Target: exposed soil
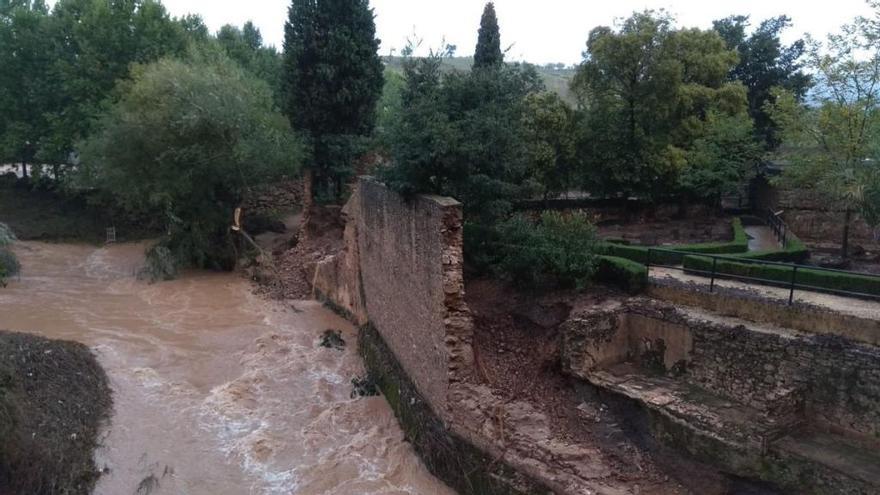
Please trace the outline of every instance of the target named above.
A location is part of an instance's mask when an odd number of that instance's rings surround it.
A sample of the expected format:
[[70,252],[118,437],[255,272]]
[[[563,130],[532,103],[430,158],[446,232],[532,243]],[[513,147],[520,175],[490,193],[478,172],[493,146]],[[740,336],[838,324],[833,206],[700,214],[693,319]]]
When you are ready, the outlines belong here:
[[622,239],[637,245],[687,244],[713,242],[724,242],[733,240],[732,217],[725,217],[705,215],[684,219],[644,219],[640,221],[621,223],[614,221],[600,222],[596,225],[601,238]]
[[340,206],[312,206],[306,225],[286,236],[286,240],[280,243],[276,238],[273,253],[273,259],[265,261],[259,270],[251,270],[251,275],[260,284],[257,292],[275,299],[299,299],[310,298],[312,294],[311,282],[308,278],[309,268],[327,256],[337,253],[343,247],[343,230],[345,226]]
[[[474,349],[478,381],[490,386],[508,400],[524,400],[549,417],[553,435],[561,441],[598,447],[611,460],[613,472],[621,482],[638,487],[641,494],[696,493],[701,495],[750,493],[749,487],[741,486],[711,468],[676,454],[657,444],[647,435],[628,424],[629,411],[620,405],[589,394],[579,393],[576,381],[562,374],[559,353],[560,325],[574,309],[596,305],[612,304],[623,296],[606,289],[597,288],[585,293],[527,294],[495,280],[478,279],[468,281],[466,289],[467,300],[475,319]],[[678,489],[672,480],[676,480],[686,488]]]
[[0,494],[89,494],[100,474],[94,464],[93,455],[101,422],[108,418],[112,404],[111,393],[105,373],[87,347],[78,343],[47,339],[33,335],[0,331],[0,439]]

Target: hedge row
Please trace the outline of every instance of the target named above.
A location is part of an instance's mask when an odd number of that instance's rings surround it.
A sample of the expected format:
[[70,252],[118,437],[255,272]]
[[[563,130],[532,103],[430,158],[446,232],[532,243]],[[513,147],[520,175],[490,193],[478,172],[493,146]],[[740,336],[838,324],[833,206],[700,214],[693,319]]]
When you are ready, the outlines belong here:
[[[653,264],[676,265],[681,264],[685,255],[680,253],[674,253],[663,251],[651,251],[649,261],[649,247],[621,244],[605,241],[599,247],[599,252],[604,255],[628,259],[643,264]],[[735,218],[732,223],[734,234],[734,241],[670,246],[658,246],[652,248],[703,254],[736,254],[748,251],[748,237],[744,229],[740,218]]]
[[769,250],[749,252],[735,255],[739,258],[768,261],[785,262],[800,264],[806,262],[810,256],[810,252],[806,245],[798,238],[793,234],[789,232],[787,236],[785,247],[779,250]]
[[645,265],[625,258],[603,255],[598,257],[597,269],[594,277],[597,281],[611,285],[633,294],[643,291],[647,287],[648,281],[648,271]]
[[[880,295],[880,277],[874,277],[862,275],[804,268],[798,267],[794,284],[801,286],[807,286],[818,289],[839,290],[874,295]],[[766,265],[736,261],[736,257],[725,259],[718,259],[715,268],[717,274],[752,278],[787,285],[791,284],[794,266]],[[712,258],[693,255],[684,257],[684,267],[686,271],[692,271],[711,272],[713,263]]]

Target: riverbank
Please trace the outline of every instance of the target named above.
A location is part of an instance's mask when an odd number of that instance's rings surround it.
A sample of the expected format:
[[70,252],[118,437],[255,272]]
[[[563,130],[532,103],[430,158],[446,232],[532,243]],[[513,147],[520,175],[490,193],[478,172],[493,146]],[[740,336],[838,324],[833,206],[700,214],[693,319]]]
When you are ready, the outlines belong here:
[[73,342],[47,339],[33,335],[0,331],[0,439],[0,493],[41,494],[47,493],[89,494],[100,475],[93,458],[102,422],[110,416],[112,400],[107,376],[87,346]]
[[106,241],[106,228],[115,227],[117,231],[117,241],[131,241],[156,237],[162,230],[146,221],[134,220],[120,213],[93,204],[84,196],[68,196],[56,191],[36,189],[30,184],[22,181],[14,182],[0,181],[0,221],[8,225],[20,240],[36,240],[50,242],[82,242],[98,244]]

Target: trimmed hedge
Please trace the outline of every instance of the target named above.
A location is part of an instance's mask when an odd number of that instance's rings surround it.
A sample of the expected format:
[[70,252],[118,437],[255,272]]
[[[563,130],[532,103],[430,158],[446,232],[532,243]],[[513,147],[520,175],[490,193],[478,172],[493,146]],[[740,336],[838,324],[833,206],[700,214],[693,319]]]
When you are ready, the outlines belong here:
[[[827,271],[798,267],[795,284],[817,289],[840,290],[880,296],[880,277],[873,277],[862,275]],[[735,256],[728,259],[718,259],[716,266],[716,273],[722,276],[727,275],[742,277],[748,277],[773,282],[786,286],[791,283],[794,266],[765,265],[753,263],[737,262]],[[708,272],[712,270],[712,258],[693,255],[684,257],[684,267],[686,271],[695,271]]]
[[648,281],[648,270],[645,265],[625,258],[603,255],[598,257],[597,269],[594,277],[597,281],[617,287],[629,293],[635,294],[642,291],[647,287]]
[[[627,259],[644,264],[648,264],[648,249],[666,249],[670,250],[704,254],[731,254],[744,253],[748,251],[748,237],[744,229],[740,218],[734,218],[732,225],[734,236],[733,241],[669,246],[654,246],[650,247],[626,245],[608,242],[603,242],[599,247],[600,254]],[[650,263],[670,265],[677,265],[682,263],[685,254],[655,251],[651,255]]]
[[800,264],[806,262],[810,256],[810,252],[806,245],[798,238],[793,234],[789,232],[787,236],[785,248],[778,250],[769,250],[749,252],[736,255],[736,257],[749,259],[782,262],[786,262]]

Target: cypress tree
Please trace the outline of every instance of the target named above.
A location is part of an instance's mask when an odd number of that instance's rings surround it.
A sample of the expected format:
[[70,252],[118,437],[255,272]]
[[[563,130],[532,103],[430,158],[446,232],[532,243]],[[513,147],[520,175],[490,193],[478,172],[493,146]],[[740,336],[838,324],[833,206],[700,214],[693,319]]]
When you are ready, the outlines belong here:
[[485,7],[482,15],[474,58],[474,68],[479,68],[497,66],[503,64],[503,54],[501,50],[500,32],[493,2],[488,2]]
[[374,16],[368,0],[292,0],[285,27],[283,89],[285,96],[284,110],[294,127],[310,138],[314,154],[309,166],[313,172],[315,194],[335,199],[341,194],[343,184],[352,172],[352,162],[361,138],[370,134],[375,126],[375,108],[383,88],[383,65],[378,55],[379,41],[376,37]]

